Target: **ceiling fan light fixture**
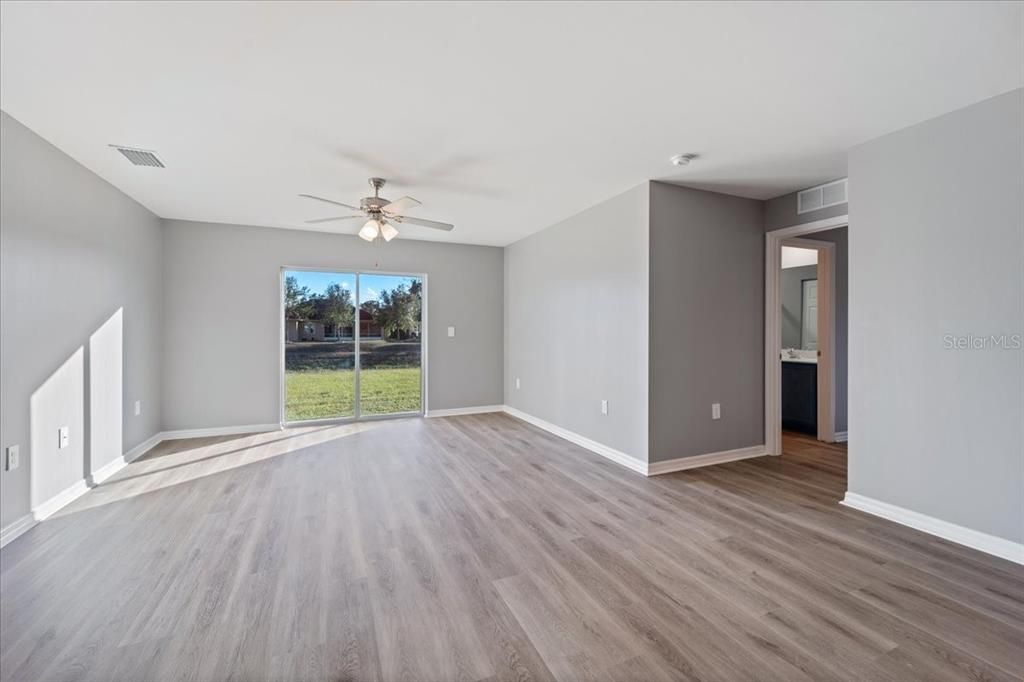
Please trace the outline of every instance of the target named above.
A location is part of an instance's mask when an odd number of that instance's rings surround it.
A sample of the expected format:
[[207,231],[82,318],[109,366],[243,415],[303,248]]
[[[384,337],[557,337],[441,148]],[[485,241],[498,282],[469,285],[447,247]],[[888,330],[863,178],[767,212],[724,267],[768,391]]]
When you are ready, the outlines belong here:
[[370,218],[359,231],[358,236],[366,241],[371,242],[375,240],[380,232],[380,223],[375,219]]
[[386,222],[382,222],[380,229],[381,234],[386,242],[390,242],[394,237],[398,236],[398,230],[391,224]]
[[374,190],[374,196],[362,198],[357,206],[310,194],[299,194],[300,197],[348,209],[355,214],[350,215],[308,220],[306,224],[317,224],[337,221],[358,220],[365,217],[369,218],[358,231],[358,236],[368,242],[373,242],[379,237],[389,242],[399,235],[399,230],[394,226],[398,223],[405,223],[437,230],[450,231],[455,228],[452,224],[404,215],[406,211],[421,206],[421,202],[411,197],[405,196],[393,201],[380,197],[380,192],[386,181],[381,178],[371,178],[370,183]]

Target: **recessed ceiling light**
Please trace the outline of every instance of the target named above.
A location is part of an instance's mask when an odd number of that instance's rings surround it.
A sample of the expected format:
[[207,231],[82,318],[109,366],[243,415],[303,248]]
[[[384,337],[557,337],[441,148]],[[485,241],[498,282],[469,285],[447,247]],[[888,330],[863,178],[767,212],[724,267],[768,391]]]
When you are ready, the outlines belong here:
[[671,163],[676,166],[684,166],[689,164],[689,162],[699,157],[694,153],[685,153],[683,154],[678,154],[670,158]]

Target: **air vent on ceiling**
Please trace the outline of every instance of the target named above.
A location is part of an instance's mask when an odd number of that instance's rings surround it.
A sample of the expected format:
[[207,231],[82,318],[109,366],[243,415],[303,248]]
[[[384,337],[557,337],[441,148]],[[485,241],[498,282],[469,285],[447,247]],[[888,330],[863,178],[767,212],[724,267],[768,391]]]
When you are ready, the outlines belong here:
[[847,202],[847,179],[842,179],[800,191],[797,196],[797,213],[800,214],[845,203]]
[[134,165],[163,168],[166,167],[153,151],[146,150],[115,145],[109,145],[119,152]]

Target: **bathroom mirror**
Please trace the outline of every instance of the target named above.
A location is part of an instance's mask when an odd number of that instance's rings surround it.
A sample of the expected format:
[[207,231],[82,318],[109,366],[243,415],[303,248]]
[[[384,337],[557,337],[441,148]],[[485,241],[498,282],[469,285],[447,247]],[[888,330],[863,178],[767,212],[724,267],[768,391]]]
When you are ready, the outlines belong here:
[[801,259],[802,254],[794,254],[789,263],[784,263],[780,275],[780,296],[781,348],[811,351],[816,351],[818,347],[817,320],[818,314],[817,291],[817,253],[814,249],[784,248],[796,252],[809,252]]

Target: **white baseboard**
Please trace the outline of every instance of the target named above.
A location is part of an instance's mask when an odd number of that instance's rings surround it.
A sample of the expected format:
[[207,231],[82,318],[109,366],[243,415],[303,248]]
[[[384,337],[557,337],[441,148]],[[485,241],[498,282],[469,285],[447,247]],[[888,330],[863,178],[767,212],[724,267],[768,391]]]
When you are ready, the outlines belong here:
[[126,464],[134,461],[162,442],[163,438],[163,432],[158,432],[148,439],[139,444],[127,452],[122,458]]
[[649,463],[647,475],[651,476],[740,460],[768,455],[764,444],[731,450]]
[[834,442],[848,442],[848,431],[836,431],[834,435]]
[[506,405],[502,410],[507,413],[577,445],[609,459],[636,472],[647,475],[647,463],[620,451],[576,433],[568,430]]
[[646,476],[650,476],[767,455],[765,444],[726,451],[651,463],[640,460],[618,450],[509,406],[505,405],[502,410],[512,416],[520,419]]
[[89,485],[97,485],[108,479],[127,464],[123,454],[107,464],[92,472],[88,480]]
[[477,406],[471,407],[428,410],[426,414],[426,418],[444,417],[477,414],[499,412],[503,411],[504,405],[488,405],[486,406]]
[[841,504],[921,531],[1019,564],[1024,564],[1024,544],[1014,542],[932,517],[904,508],[851,492],[847,492]]
[[36,525],[37,521],[31,513],[23,516],[13,522],[7,526],[0,530],[0,549],[21,535],[31,528]]
[[81,479],[64,490],[38,505],[32,510],[32,514],[37,521],[44,520],[59,510],[79,497],[91,488],[85,479]]
[[97,485],[108,479],[125,466],[141,456],[160,443],[163,439],[163,432],[158,432],[148,439],[144,441],[111,462],[92,473],[90,480],[90,485]]
[[277,431],[283,429],[280,423],[262,424],[236,426],[218,427],[165,431],[160,433],[161,440],[173,440],[216,436],[237,435]]

